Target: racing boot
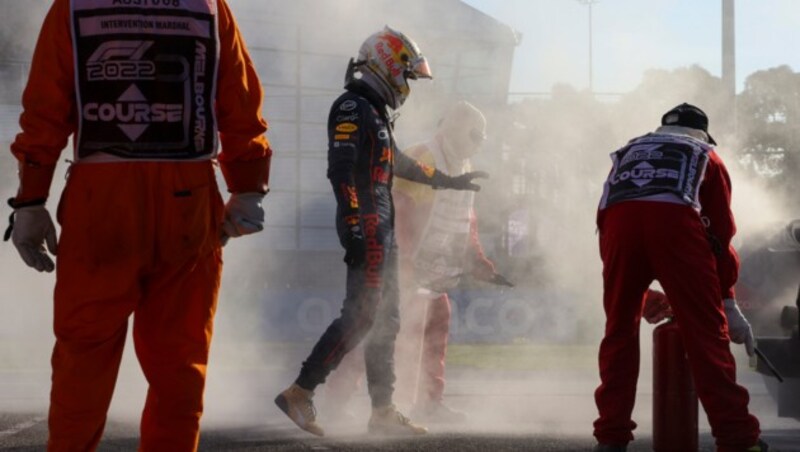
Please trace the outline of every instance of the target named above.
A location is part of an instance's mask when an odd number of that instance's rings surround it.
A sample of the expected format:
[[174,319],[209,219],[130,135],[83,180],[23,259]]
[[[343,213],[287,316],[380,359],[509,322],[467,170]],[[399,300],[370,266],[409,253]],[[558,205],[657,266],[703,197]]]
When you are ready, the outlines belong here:
[[467,421],[467,417],[466,413],[453,409],[441,401],[430,401],[418,404],[414,408],[411,413],[414,418],[428,423],[447,424],[452,424],[463,423]]
[[318,436],[324,436],[324,431],[316,422],[316,411],[313,404],[313,392],[308,390],[304,389],[295,383],[278,395],[275,399],[275,403],[297,426],[306,431]]
[[389,406],[378,408],[373,408],[371,417],[368,424],[368,429],[369,433],[377,435],[393,436],[422,435],[427,433],[428,429],[422,426],[415,424],[408,418],[398,411],[394,405],[387,405]]

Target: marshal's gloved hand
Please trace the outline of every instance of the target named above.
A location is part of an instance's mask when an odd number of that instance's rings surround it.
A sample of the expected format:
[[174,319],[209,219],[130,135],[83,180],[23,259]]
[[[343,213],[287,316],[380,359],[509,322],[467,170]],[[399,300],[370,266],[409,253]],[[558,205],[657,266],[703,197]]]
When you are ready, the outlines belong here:
[[739,344],[744,344],[749,357],[754,355],[754,340],[751,326],[741,312],[737,304],[736,300],[732,298],[728,298],[723,300],[725,312],[728,322],[729,334],[732,342]]
[[668,317],[672,317],[673,315],[671,307],[665,294],[659,291],[648,289],[645,299],[642,314],[644,319],[651,324],[656,324]]
[[4,240],[11,238],[12,242],[27,265],[41,272],[52,272],[56,266],[47,251],[54,255],[57,255],[57,239],[54,224],[48,211],[43,205],[36,205],[16,208],[10,219],[9,229],[5,233]]
[[265,195],[261,193],[250,192],[252,193],[235,193],[231,195],[225,206],[225,215],[222,227],[221,242],[223,246],[227,243],[228,239],[262,231],[264,228],[264,211],[262,205],[262,201]]
[[480,191],[481,187],[473,182],[474,179],[479,178],[488,178],[489,174],[482,171],[475,171],[456,176],[451,176],[441,173],[439,177],[434,181],[433,188],[442,188],[460,190]]

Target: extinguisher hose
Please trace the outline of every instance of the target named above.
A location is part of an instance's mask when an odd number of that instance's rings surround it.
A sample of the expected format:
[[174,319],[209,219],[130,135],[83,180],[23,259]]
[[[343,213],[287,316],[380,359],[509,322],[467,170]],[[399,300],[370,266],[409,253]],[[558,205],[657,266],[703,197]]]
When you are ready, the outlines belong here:
[[774,366],[768,359],[764,354],[758,347],[754,347],[754,350],[759,359],[761,359],[773,375],[777,378],[779,382],[783,383],[784,379],[783,378]]

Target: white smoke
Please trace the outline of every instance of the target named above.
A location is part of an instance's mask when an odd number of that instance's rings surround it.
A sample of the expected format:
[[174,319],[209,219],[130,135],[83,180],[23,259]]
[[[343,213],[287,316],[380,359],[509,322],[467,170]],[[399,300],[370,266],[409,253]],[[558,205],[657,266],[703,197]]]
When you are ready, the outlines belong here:
[[[572,38],[584,28],[587,10],[576,2],[519,2],[496,2],[498,15],[510,7],[515,13],[504,18],[541,23],[535,34],[526,34],[517,53],[534,52],[534,64],[514,72],[531,81],[531,91],[545,91],[544,99],[486,108],[490,138],[474,166],[493,173],[478,195],[478,209],[501,205],[524,212],[529,218],[530,261],[526,265],[501,267],[518,286],[515,296],[521,307],[507,316],[523,313],[530,331],[540,332],[534,342],[520,335],[523,369],[513,369],[513,356],[496,364],[505,370],[473,368],[479,349],[462,348],[464,367],[454,365],[447,393],[455,406],[473,415],[467,430],[492,433],[521,432],[588,434],[594,415],[591,393],[597,383],[593,345],[599,342],[603,326],[601,269],[593,220],[601,188],[610,163],[607,155],[631,138],[655,129],[663,111],[684,101],[693,102],[703,93],[702,83],[685,87],[659,87],[621,107],[615,98],[597,106],[587,92],[552,83],[563,82],[582,88],[587,85],[586,67],[575,69],[573,60],[586,52],[586,42]],[[410,23],[405,15],[419,12],[388,2],[374,2],[374,9],[364,10],[365,1],[337,1],[336,15],[321,15],[313,0],[287,10],[279,1],[230,0],[265,87],[265,112],[275,153],[272,175],[273,186],[328,191],[326,204],[311,196],[297,201],[276,188],[264,203],[273,236],[235,239],[225,248],[225,269],[209,369],[204,426],[286,423],[271,402],[278,391],[292,382],[312,344],[336,314],[344,293],[326,293],[331,281],[343,283],[345,270],[332,228],[334,200],[325,177],[326,122],[329,105],[339,93],[348,57],[355,56],[362,38],[390,23],[413,37],[426,34],[429,23]],[[23,265],[10,243],[0,247],[0,367],[35,373],[42,386],[28,391],[13,409],[43,411],[47,405],[50,348],[52,344],[52,274],[37,274]],[[596,29],[596,89],[626,92],[642,78],[643,68],[689,66],[675,54],[688,43],[675,43],[664,37],[660,22],[618,23],[619,34]],[[736,166],[734,141],[717,137],[734,183],[733,201],[741,236],[797,216],[756,181],[746,179]],[[468,91],[443,95],[433,88],[448,81],[445,75],[439,80],[414,82],[410,99],[397,123],[401,147],[431,136],[445,103],[474,94]],[[129,342],[110,415],[135,423],[142,408],[145,386]],[[293,252],[305,244],[295,236],[295,220],[315,208],[322,209],[318,239],[331,252],[323,259],[308,251]],[[484,328],[486,339],[514,330],[516,323],[484,325],[478,314],[483,300],[475,298],[473,308],[456,306],[473,323],[453,324],[453,335]],[[299,331],[290,343],[276,342],[274,326],[263,314],[292,311]],[[484,245],[491,258],[502,253],[502,219],[481,217]],[[513,182],[521,170],[513,153],[525,154],[532,197],[513,202]],[[13,160],[6,154],[1,159],[0,191],[11,195],[15,187]],[[614,13],[624,6],[608,1],[595,6],[595,23],[615,23]],[[649,327],[644,325],[641,391],[648,391]],[[270,295],[283,289],[296,289],[306,297],[279,301],[303,306],[279,306]],[[48,206],[53,213],[63,184],[65,164],[61,162]],[[697,56],[710,71],[719,67],[716,45]],[[711,118],[711,130],[725,119],[725,106],[703,105]],[[362,390],[354,401],[360,425],[365,424],[368,403]],[[296,168],[289,154],[300,152],[307,181],[295,181]],[[656,20],[670,2],[663,1],[639,7],[657,8],[640,17]],[[296,80],[321,80],[297,98]],[[542,404],[532,407],[516,403],[519,396],[535,396]],[[324,56],[305,67],[297,54]],[[43,18],[42,1],[31,13],[31,24]],[[310,126],[300,131],[293,122],[298,116]],[[570,43],[558,51],[550,44],[561,39]],[[797,6],[783,1],[781,7],[797,13]],[[610,55],[602,49],[615,49],[626,57]],[[639,403],[638,419],[649,417]],[[662,33],[660,40],[644,30]],[[33,49],[13,42],[12,48]],[[430,59],[435,75],[438,61]]]

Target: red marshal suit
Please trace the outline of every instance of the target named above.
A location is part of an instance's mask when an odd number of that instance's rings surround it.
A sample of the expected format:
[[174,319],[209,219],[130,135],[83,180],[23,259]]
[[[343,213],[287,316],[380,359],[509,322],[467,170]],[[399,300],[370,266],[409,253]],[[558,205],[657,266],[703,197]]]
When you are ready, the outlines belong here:
[[600,385],[595,394],[599,417],[594,424],[594,435],[601,444],[623,445],[632,440],[636,424],[630,419],[634,405],[639,367],[639,329],[645,295],[652,281],[657,279],[665,290],[683,339],[698,395],[707,414],[719,451],[742,451],[755,444],[759,436],[759,423],[748,411],[749,392],[736,383],[735,361],[730,350],[729,325],[722,299],[733,299],[738,270],[738,256],[729,243],[735,232],[734,219],[730,208],[731,192],[730,178],[720,157],[707,142],[711,141],[704,131],[682,126],[663,126],[655,132],[636,139],[612,155],[614,166],[607,180],[597,219],[603,265],[604,307],[607,319],[599,354]]
[[[56,163],[69,138],[73,135],[74,157],[56,215],[60,225],[54,301],[55,346],[52,356],[52,385],[49,418],[49,451],[92,451],[101,439],[126,339],[129,317],[133,314],[133,340],[139,362],[149,385],[141,421],[140,451],[191,451],[197,449],[207,363],[222,268],[221,234],[226,210],[217,187],[214,158],[218,159],[230,193],[263,196],[267,189],[271,151],[264,135],[267,125],[261,115],[262,89],[230,9],[224,0],[181,0],[157,2],[119,2],[111,0],[55,0],[44,21],[23,99],[22,130],[11,148],[19,163],[20,187],[11,203],[19,220],[23,208],[38,207],[43,213]],[[16,234],[26,233],[18,220]]]

